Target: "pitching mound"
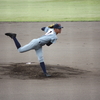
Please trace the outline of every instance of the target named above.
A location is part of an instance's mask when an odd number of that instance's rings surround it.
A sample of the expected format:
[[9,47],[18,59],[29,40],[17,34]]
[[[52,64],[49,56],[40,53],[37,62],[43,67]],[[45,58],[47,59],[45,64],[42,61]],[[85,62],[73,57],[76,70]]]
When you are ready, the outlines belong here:
[[[44,75],[42,71],[40,66],[37,64],[31,64],[19,63],[15,63],[17,64],[12,64],[8,66],[0,65],[0,74],[2,71],[2,75],[1,76],[7,75],[11,77],[10,78],[25,79],[45,79],[48,77],[44,76]],[[78,69],[76,69],[64,66],[54,65],[56,66],[52,65],[46,65],[46,66],[48,73],[52,76],[48,78],[67,78],[74,77],[78,76],[87,72],[87,71],[82,70]],[[1,79],[3,78],[2,76]]]

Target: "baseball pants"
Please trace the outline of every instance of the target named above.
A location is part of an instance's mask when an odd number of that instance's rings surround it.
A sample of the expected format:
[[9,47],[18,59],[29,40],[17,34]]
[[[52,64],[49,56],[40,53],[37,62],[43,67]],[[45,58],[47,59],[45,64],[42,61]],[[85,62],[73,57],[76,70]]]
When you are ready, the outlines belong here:
[[26,45],[19,48],[18,49],[19,52],[22,53],[27,51],[32,50],[34,49],[36,52],[38,59],[40,63],[43,62],[44,62],[43,55],[42,48],[41,44],[40,44],[38,39],[33,39],[31,42]]

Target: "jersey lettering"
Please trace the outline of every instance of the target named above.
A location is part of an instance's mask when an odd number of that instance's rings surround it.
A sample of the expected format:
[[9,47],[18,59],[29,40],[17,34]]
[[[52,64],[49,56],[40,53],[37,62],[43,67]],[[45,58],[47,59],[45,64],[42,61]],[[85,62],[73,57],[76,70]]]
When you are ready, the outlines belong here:
[[54,33],[52,31],[48,31],[45,35],[49,35]]

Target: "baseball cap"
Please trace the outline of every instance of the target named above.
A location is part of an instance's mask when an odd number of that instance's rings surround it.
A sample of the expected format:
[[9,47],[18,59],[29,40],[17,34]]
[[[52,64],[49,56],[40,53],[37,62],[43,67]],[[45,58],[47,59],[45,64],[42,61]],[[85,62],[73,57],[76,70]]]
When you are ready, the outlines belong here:
[[56,24],[52,27],[58,29],[64,28],[59,24]]

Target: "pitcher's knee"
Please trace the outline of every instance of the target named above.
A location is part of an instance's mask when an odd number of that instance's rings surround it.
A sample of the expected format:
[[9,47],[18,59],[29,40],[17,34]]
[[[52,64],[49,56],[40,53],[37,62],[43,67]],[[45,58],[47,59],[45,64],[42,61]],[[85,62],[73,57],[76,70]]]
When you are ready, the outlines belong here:
[[40,63],[43,62],[44,62],[44,60],[42,56],[38,58],[38,59]]
[[19,50],[18,48],[19,53],[23,53],[24,51],[19,48]]

